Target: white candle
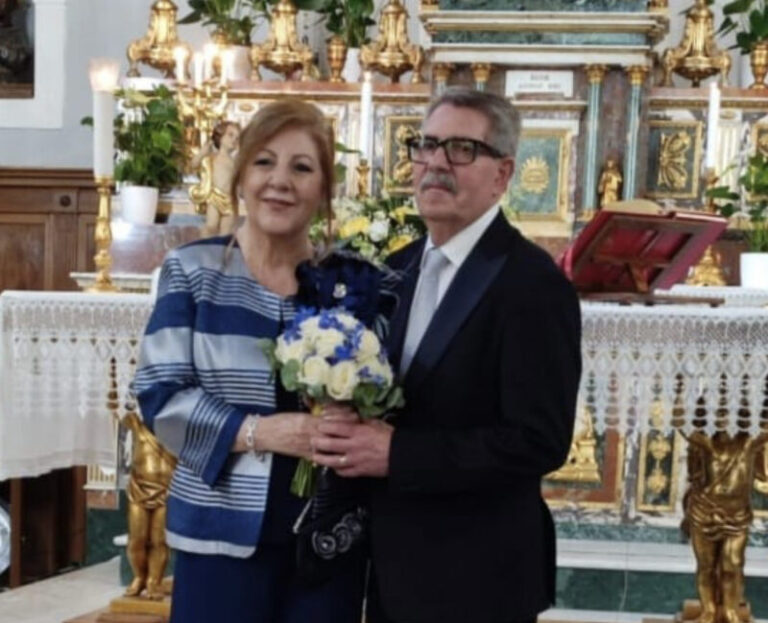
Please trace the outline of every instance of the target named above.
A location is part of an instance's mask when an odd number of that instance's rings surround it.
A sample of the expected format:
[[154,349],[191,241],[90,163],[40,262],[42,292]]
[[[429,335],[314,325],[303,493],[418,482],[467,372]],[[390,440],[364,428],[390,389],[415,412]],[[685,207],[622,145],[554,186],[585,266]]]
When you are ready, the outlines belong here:
[[371,72],[365,72],[363,82],[361,88],[360,121],[359,150],[361,154],[361,158],[365,159],[370,163],[372,159],[372,139],[373,117],[372,88],[372,77]]
[[114,103],[113,92],[117,86],[119,70],[119,62],[112,59],[92,59],[89,70],[91,86],[93,91],[93,130],[94,174],[95,178],[113,177],[114,167],[114,134],[113,130],[114,118]]
[[195,88],[200,88],[202,86],[204,77],[204,69],[203,65],[204,61],[203,56],[200,52],[196,52],[193,56],[194,84]]
[[212,43],[208,43],[203,47],[204,59],[204,79],[209,80],[213,75],[213,63],[218,51],[218,46]]
[[220,68],[221,66],[220,75],[220,86],[225,87],[234,73],[234,50],[230,49],[226,49],[220,56],[221,60]]
[[185,64],[187,53],[183,47],[177,45],[173,53],[175,61],[175,75],[176,81],[180,84],[184,84],[186,77]]
[[714,81],[710,84],[708,113],[707,120],[707,137],[705,161],[705,169],[716,169],[718,143],[721,94],[717,85]]

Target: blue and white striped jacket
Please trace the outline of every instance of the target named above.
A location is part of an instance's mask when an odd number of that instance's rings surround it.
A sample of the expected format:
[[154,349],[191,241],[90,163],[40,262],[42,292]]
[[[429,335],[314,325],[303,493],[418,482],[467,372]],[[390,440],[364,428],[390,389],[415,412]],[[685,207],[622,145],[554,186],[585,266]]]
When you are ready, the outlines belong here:
[[276,338],[280,330],[295,314],[293,301],[270,292],[251,277],[238,246],[226,250],[232,236],[204,239],[172,250],[165,259],[160,278],[158,298],[143,339],[134,388],[146,424],[179,461],[169,490],[166,536],[170,546],[183,551],[246,557],[254,553],[262,527],[273,459],[269,454],[259,457],[252,453],[236,454],[229,453],[244,417],[249,413],[272,414],[276,407],[276,394],[267,360],[257,342],[259,338]]

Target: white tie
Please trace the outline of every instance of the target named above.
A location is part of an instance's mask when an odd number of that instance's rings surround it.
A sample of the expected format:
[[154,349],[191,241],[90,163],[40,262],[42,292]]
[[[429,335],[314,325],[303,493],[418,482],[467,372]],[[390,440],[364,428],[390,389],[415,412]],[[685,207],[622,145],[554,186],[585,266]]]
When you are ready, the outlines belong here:
[[448,260],[438,247],[432,247],[426,254],[424,265],[419,277],[418,286],[411,305],[409,318],[400,366],[401,376],[406,373],[430,322],[437,306],[439,279],[442,270],[448,264]]

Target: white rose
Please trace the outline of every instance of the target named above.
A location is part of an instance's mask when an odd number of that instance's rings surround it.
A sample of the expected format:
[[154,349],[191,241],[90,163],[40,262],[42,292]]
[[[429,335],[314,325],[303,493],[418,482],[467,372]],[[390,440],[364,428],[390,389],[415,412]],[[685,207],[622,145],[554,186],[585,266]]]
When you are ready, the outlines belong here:
[[319,330],[313,338],[313,342],[316,354],[322,357],[329,357],[334,354],[336,348],[344,343],[345,337],[343,333],[336,329],[330,328],[323,330]]
[[339,321],[342,326],[347,330],[351,330],[355,328],[359,323],[359,322],[355,317],[350,314],[343,312],[336,314],[336,317]]
[[338,363],[331,367],[329,380],[327,384],[328,393],[333,399],[342,401],[351,399],[355,388],[358,382],[357,373],[357,368],[354,362],[347,360]]
[[277,360],[283,363],[292,360],[302,361],[306,354],[305,344],[303,339],[297,339],[290,341],[286,341],[281,335],[277,341],[277,345],[275,353]]
[[387,238],[389,234],[389,220],[375,220],[371,225],[368,233],[370,238],[374,242],[379,242]]
[[380,350],[380,343],[378,337],[370,330],[366,329],[362,334],[360,340],[357,355],[357,360],[361,362],[377,356]]
[[300,325],[301,334],[309,337],[313,336],[319,329],[319,322],[320,320],[318,316],[311,316],[303,321]]
[[388,363],[383,363],[376,357],[374,357],[365,361],[361,365],[361,367],[367,367],[370,375],[376,377],[382,377],[387,385],[391,385],[393,381],[393,373],[391,367]]
[[330,368],[329,364],[321,356],[310,356],[305,361],[299,373],[299,381],[310,386],[325,386],[329,378]]

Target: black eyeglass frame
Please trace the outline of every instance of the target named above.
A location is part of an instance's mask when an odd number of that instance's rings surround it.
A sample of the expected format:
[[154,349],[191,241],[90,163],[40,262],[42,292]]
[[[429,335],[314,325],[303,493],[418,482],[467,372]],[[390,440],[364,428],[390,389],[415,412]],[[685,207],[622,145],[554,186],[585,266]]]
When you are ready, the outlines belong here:
[[[465,165],[472,164],[476,160],[479,153],[483,153],[495,159],[500,159],[506,157],[506,155],[490,145],[482,141],[466,137],[450,137],[440,140],[430,137],[411,137],[405,143],[408,150],[408,157],[411,162],[418,164],[425,164],[428,160],[416,160],[413,156],[413,151],[417,146],[418,143],[428,140],[435,142],[435,150],[442,148],[447,161],[453,165]],[[473,148],[472,157],[468,162],[454,162],[451,158],[447,148],[447,144],[454,141],[464,142],[471,144]]]

